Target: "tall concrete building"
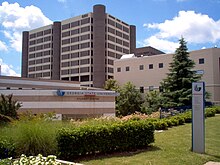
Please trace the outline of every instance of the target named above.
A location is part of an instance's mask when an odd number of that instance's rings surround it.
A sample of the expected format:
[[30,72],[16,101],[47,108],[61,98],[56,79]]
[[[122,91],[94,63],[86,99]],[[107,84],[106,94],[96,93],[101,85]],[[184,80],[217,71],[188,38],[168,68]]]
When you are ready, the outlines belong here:
[[23,31],[22,56],[22,77],[51,79],[54,80],[81,81],[81,85],[99,87],[103,87],[105,80],[112,78],[114,73],[113,62],[115,59],[119,59],[123,54],[134,53],[136,46],[136,27],[128,24],[106,13],[105,5],[95,5],[92,12],[78,16],[59,22],[54,22],[53,24],[35,29],[30,31]]

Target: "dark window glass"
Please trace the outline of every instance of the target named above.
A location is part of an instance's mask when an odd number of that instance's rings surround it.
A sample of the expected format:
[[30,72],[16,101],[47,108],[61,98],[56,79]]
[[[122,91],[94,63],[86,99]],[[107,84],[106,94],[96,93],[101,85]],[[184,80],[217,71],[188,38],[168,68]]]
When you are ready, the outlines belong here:
[[46,36],[48,37],[44,37],[44,42],[51,41],[51,36]]
[[43,38],[39,38],[41,39],[37,39],[36,43],[37,41],[37,45],[38,43],[42,43],[43,42]]
[[144,65],[139,65],[139,70],[144,70]]
[[62,52],[65,52],[70,51],[70,47],[68,45],[67,47],[63,47],[62,50]]
[[199,60],[199,64],[204,64],[205,62],[204,58],[200,58]]
[[[62,33],[62,37],[65,37],[70,36],[70,31],[66,31],[68,32],[64,32]],[[72,32],[72,31],[71,30],[71,32]]]
[[77,44],[78,45],[73,45],[71,46],[71,50],[78,50],[79,49],[79,45]]
[[43,31],[37,33],[37,37],[43,36]]
[[116,27],[122,30],[122,25],[118,23],[116,23]]
[[119,68],[121,67],[117,68],[117,72],[121,72],[121,68]]
[[61,56],[62,58],[62,60],[69,59],[69,54],[66,54]]
[[90,22],[90,18],[86,18],[81,20],[81,25],[86,24]]
[[81,33],[87,32],[90,31],[90,26],[86,26],[86,27],[81,28]]
[[69,29],[70,28],[70,24],[69,23],[67,24],[62,25],[62,30]]
[[71,23],[71,27],[74,27],[79,26],[79,21],[76,21]]
[[125,70],[128,71],[130,70],[130,67],[128,65]]
[[44,35],[51,34],[51,29],[47,29],[49,30],[44,30]]
[[149,64],[149,69],[153,69],[153,64]]
[[163,68],[163,63],[159,63],[159,68]]
[[71,30],[71,35],[79,34],[79,29],[74,29],[76,30]]
[[35,38],[36,37],[36,33],[32,34],[30,34],[30,39]]
[[79,41],[79,37],[75,37],[71,38],[71,43],[78,42]]
[[70,39],[64,39],[66,40],[62,40],[62,45],[69,44],[70,43]]
[[142,85],[140,88],[140,93],[144,93],[144,87]]
[[116,30],[116,35],[122,37],[122,33]]

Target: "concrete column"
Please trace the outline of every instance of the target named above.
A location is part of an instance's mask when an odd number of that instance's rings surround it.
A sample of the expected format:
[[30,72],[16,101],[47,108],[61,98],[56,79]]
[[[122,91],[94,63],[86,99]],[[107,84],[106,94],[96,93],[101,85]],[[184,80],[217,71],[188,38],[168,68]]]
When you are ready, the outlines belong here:
[[105,79],[105,56],[105,18],[106,20],[105,6],[101,5],[95,5],[93,8],[93,86],[96,87],[102,88],[104,87]]
[[21,77],[28,77],[28,57],[29,41],[29,33],[28,31],[24,31],[22,34],[22,59],[21,64],[22,62],[21,66],[22,65],[21,73]]
[[53,50],[52,59],[53,57],[52,68],[51,72],[52,74],[51,79],[54,80],[60,80],[60,62],[61,56],[60,58],[61,54],[61,22],[54,22],[53,25],[53,42],[52,40],[53,46]]
[[136,26],[132,25],[130,25],[130,53],[134,53],[136,48]]

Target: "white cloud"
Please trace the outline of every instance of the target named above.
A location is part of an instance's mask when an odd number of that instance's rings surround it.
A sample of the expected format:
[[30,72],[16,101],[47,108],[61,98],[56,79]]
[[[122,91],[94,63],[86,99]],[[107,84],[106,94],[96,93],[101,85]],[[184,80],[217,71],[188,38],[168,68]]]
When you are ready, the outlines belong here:
[[195,43],[205,43],[210,42],[214,43],[218,40],[220,39],[220,20],[216,21],[215,21],[207,15],[203,15],[199,13],[195,13],[194,11],[179,11],[179,13],[177,17],[175,17],[171,20],[166,20],[166,21],[162,23],[144,24],[145,27],[159,30],[159,33],[156,35],[163,39],[176,38],[180,38],[182,35],[188,42]]
[[143,45],[148,45],[160,50],[161,50],[167,53],[173,53],[179,45],[179,44],[174,42],[158,38],[157,36],[152,36],[144,40]]
[[0,59],[1,73],[1,75],[14,76],[20,77],[21,75],[16,73],[13,69],[13,66],[11,65],[7,65],[9,64],[4,63],[2,59]]
[[[199,13],[195,13],[194,11],[179,11],[178,16],[177,16],[170,20],[166,20],[162,23],[160,23],[144,24],[144,27],[151,29],[155,29],[159,31],[155,34],[149,38],[145,39],[144,44],[150,45],[153,44],[159,46],[155,48],[157,48],[168,52],[173,49],[176,45],[177,44],[172,42],[173,40],[177,40],[183,36],[188,43],[200,44],[209,43],[215,43],[219,41],[220,39],[220,20],[215,21],[207,15]],[[168,48],[167,49],[164,45],[168,46]],[[154,44],[156,43],[154,42],[158,42],[158,44]],[[160,42],[162,45],[159,44]],[[165,49],[160,49],[163,48]]]
[[8,49],[5,42],[1,41],[0,42],[0,51],[7,51]]
[[39,27],[53,23],[50,19],[45,16],[39,8],[32,5],[31,6],[21,7],[18,3],[10,4],[7,2],[3,2],[1,6],[0,7],[0,24],[1,24],[3,28],[3,32],[5,36],[5,37],[9,39],[10,45],[13,48],[18,51],[21,51],[22,43],[22,31],[33,29]]

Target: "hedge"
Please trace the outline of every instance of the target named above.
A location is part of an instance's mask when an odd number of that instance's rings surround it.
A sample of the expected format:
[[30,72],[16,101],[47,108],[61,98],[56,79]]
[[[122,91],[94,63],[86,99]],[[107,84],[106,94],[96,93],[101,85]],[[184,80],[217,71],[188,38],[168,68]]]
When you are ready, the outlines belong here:
[[60,129],[57,136],[58,146],[59,158],[66,160],[72,160],[77,157],[80,156],[99,153],[107,153],[115,151],[126,151],[145,147],[154,142],[154,125],[150,122],[145,121],[129,121],[117,123],[111,125],[91,126],[81,126],[83,127],[73,129],[67,128]]

